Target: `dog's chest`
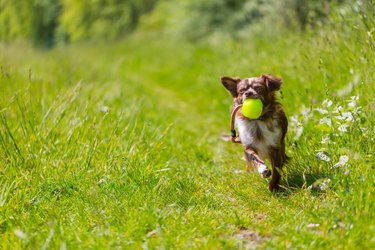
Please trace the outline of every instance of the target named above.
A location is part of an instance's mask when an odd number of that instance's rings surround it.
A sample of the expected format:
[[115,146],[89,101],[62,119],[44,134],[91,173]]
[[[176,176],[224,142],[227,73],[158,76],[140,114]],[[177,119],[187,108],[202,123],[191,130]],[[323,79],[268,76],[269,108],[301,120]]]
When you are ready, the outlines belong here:
[[249,146],[257,150],[258,154],[263,158],[268,158],[269,154],[268,152],[271,147],[280,147],[282,131],[276,119],[270,119],[266,121],[256,120],[250,120],[246,119],[236,118],[236,125],[238,129],[240,136],[241,141],[244,146]]

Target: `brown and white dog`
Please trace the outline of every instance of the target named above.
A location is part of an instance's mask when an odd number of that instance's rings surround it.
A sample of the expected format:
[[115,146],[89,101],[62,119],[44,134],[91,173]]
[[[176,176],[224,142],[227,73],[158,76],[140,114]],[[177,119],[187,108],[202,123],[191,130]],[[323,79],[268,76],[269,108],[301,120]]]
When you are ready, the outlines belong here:
[[228,77],[221,77],[221,81],[224,86],[230,93],[234,99],[231,111],[233,111],[237,106],[242,104],[245,99],[250,98],[260,98],[263,104],[263,111],[261,115],[258,119],[250,119],[243,116],[240,108],[235,115],[235,124],[239,132],[240,140],[245,152],[246,165],[248,169],[256,168],[263,178],[269,177],[271,172],[263,161],[268,158],[272,165],[272,176],[268,186],[271,191],[279,189],[280,174],[277,169],[281,169],[287,158],[285,151],[285,146],[284,139],[287,131],[288,123],[286,116],[281,105],[277,100],[276,93],[281,87],[282,83],[281,79],[268,75],[263,74],[259,77],[253,77],[244,79]]

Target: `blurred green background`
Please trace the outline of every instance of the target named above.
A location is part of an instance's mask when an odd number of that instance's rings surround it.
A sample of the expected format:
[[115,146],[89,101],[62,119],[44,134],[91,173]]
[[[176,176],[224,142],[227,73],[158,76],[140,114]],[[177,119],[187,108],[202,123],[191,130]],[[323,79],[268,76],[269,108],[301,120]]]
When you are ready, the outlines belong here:
[[[260,29],[267,33],[279,31],[279,28],[296,31],[304,31],[310,28],[317,28],[324,24],[326,17],[330,15],[335,8],[352,5],[352,1],[346,0],[287,0],[283,1],[273,0],[210,0],[204,1],[194,0],[190,1],[180,0],[86,0],[79,1],[69,0],[25,0],[21,1],[7,0],[1,0],[0,7],[0,40],[8,43],[19,40],[27,40],[40,47],[49,47],[60,44],[67,44],[84,41],[109,41],[118,39],[128,36],[137,29],[172,34],[188,39],[197,39],[217,33],[222,33],[234,38],[246,36],[251,29]],[[358,5],[365,10],[369,8],[372,0],[360,0]],[[262,24],[268,24],[266,28]]]

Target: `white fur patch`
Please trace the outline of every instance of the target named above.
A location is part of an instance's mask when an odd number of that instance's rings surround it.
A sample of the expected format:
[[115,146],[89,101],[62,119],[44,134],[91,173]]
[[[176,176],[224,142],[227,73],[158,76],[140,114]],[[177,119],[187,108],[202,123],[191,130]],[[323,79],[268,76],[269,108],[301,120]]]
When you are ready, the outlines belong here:
[[268,171],[269,171],[267,166],[263,164],[259,164],[258,167],[258,173],[262,175]]
[[[261,121],[259,120],[252,120],[236,118],[235,122],[239,132],[241,141],[244,146],[249,146],[256,150],[260,158],[264,160],[269,157],[268,151],[270,147],[279,147],[280,145],[282,132],[276,120]],[[257,131],[257,127],[259,127],[263,138],[261,140],[257,139],[256,135]],[[267,127],[267,123],[272,123],[271,128],[272,126],[272,131]]]

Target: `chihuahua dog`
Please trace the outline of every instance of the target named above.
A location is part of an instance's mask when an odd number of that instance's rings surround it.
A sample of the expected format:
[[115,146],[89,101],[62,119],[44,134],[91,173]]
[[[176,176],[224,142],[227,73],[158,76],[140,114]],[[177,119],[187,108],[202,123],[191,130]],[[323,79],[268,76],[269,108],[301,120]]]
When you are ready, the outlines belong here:
[[282,168],[287,159],[285,152],[285,146],[284,139],[287,131],[288,123],[286,116],[281,105],[277,100],[276,93],[281,87],[282,83],[281,79],[268,75],[263,74],[258,77],[253,77],[244,79],[228,77],[221,77],[221,81],[224,86],[234,98],[231,110],[232,112],[248,98],[260,99],[263,104],[263,109],[262,113],[258,119],[250,119],[243,116],[240,108],[234,115],[235,125],[239,132],[240,141],[244,149],[246,163],[248,170],[255,168],[260,174],[264,178],[271,176],[271,172],[264,162],[265,158],[269,160],[272,166],[272,176],[268,186],[271,191],[279,189],[280,174],[278,170]]

